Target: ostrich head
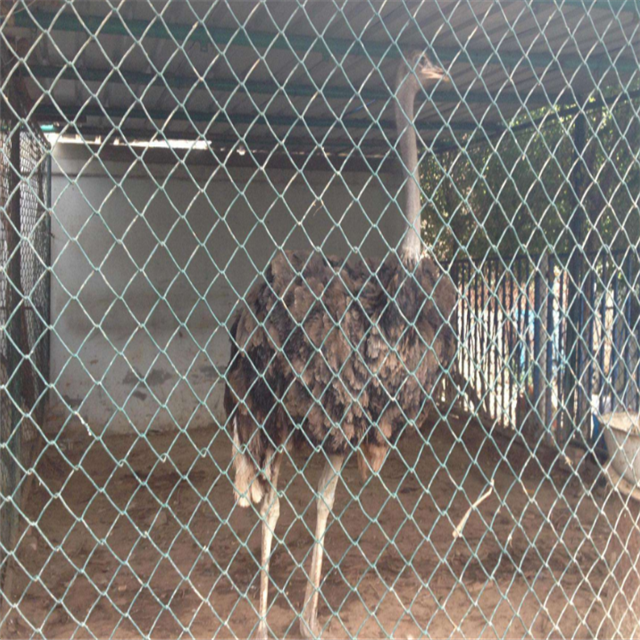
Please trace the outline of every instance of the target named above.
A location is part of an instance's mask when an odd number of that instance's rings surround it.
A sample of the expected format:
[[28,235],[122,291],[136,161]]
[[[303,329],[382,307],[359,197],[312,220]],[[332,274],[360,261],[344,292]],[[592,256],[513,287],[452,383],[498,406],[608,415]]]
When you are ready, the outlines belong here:
[[439,80],[448,81],[449,79],[445,71],[431,61],[426,52],[417,50],[412,52],[400,62],[396,75],[396,96],[400,102],[406,93],[408,98],[417,94],[421,87],[427,86]]
[[406,180],[405,185],[405,209],[406,229],[400,248],[400,257],[407,262],[414,263],[420,259],[422,245],[420,237],[421,209],[418,164],[417,141],[414,122],[414,104],[416,95],[422,88],[439,80],[448,81],[448,77],[443,69],[432,63],[425,52],[415,51],[402,60],[396,74],[396,89],[395,118],[401,159]]

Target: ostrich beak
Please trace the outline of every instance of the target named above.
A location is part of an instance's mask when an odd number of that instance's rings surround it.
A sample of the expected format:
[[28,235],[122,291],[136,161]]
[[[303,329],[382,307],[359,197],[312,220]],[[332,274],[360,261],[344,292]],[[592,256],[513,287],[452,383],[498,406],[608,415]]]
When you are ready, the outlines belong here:
[[447,83],[451,82],[451,78],[447,72],[443,68],[436,66],[434,66],[427,70],[427,79],[436,81],[439,80]]
[[450,77],[445,70],[441,67],[432,63],[424,53],[420,60],[419,74],[423,82],[428,81],[436,81],[440,80],[444,82],[449,82],[451,81]]

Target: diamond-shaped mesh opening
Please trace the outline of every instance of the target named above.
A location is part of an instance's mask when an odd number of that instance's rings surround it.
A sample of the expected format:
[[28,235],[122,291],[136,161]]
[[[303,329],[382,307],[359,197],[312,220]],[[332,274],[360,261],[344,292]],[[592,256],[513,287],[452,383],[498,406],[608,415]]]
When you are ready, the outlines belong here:
[[638,634],[638,434],[640,409],[638,152],[638,8],[632,0],[485,2],[438,0],[377,3],[190,1],[112,3],[15,0],[0,7],[2,58],[0,109],[0,557],[1,637],[541,637],[631,637]]
[[[2,448],[0,452],[0,580],[3,594],[12,587],[14,574],[21,571],[15,564],[16,554],[26,549],[21,532],[29,528],[22,509],[24,499],[33,483],[33,462],[42,445],[41,427],[45,413],[46,393],[49,377],[49,326],[50,281],[47,268],[50,260],[50,236],[49,145],[40,132],[24,125],[20,118],[26,109],[16,81],[2,85],[4,94],[12,100],[13,110],[4,105],[0,111],[0,145],[3,151],[0,166],[0,201],[2,206],[0,233],[0,440]],[[3,66],[6,51],[2,46]]]

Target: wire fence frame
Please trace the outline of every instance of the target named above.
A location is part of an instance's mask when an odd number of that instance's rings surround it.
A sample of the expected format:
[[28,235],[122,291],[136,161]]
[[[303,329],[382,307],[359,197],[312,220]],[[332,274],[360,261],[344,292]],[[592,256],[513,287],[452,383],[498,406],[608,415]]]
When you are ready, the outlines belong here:
[[[11,563],[20,530],[24,523],[21,505],[26,486],[32,477],[30,467],[36,455],[45,414],[49,377],[49,359],[50,289],[49,274],[50,222],[48,211],[50,204],[50,180],[49,145],[38,130],[22,124],[3,102],[0,111],[0,136],[2,151],[0,162],[0,201],[2,205],[2,224],[0,228],[0,248],[2,271],[0,282],[0,385],[0,427],[2,445],[0,471],[2,503],[0,507],[0,581],[2,596],[11,591]],[[4,83],[4,93],[18,105],[18,89]],[[4,609],[7,602],[3,596],[2,603]]]

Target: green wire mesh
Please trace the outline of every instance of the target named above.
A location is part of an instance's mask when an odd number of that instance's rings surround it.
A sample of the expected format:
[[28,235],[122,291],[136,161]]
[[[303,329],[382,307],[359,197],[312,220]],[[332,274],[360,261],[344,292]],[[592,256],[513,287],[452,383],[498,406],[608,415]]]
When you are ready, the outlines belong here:
[[0,474],[3,501],[0,510],[0,537],[2,561],[0,571],[3,581],[7,578],[8,552],[15,548],[15,536],[22,523],[19,509],[27,480],[26,470],[32,462],[32,452],[39,437],[38,426],[44,421],[46,391],[48,383],[49,344],[48,340],[49,308],[48,254],[49,248],[49,217],[46,209],[48,176],[47,169],[48,145],[38,131],[20,125],[14,117],[1,117],[2,163],[0,185],[3,208],[3,223],[0,229],[0,246],[3,278],[0,282],[0,321],[3,329],[0,335],[0,378],[2,385],[0,400],[0,439],[2,443]]
[[[416,126],[422,145],[423,241],[459,290],[453,323],[459,339],[455,366],[436,393],[430,421],[394,444],[381,472],[362,480],[351,461],[342,473],[327,537],[319,616],[324,637],[632,637],[638,632],[638,511],[631,474],[624,480],[618,470],[633,461],[634,430],[619,437],[628,450],[617,454],[603,444],[611,412],[637,426],[640,398],[638,268],[640,163],[637,3],[630,0],[550,0],[318,3],[180,2],[18,2],[1,5],[2,73],[0,184],[0,548],[2,637],[75,638],[166,637],[246,638],[258,631],[261,515],[238,509],[234,500],[232,430],[222,406],[232,314],[281,248],[384,257],[397,251],[402,198],[393,110],[393,70],[412,48],[425,48],[453,81],[421,97]],[[287,450],[279,487],[281,510],[271,556],[268,625],[274,637],[296,637],[314,533],[318,478],[325,456]]]

